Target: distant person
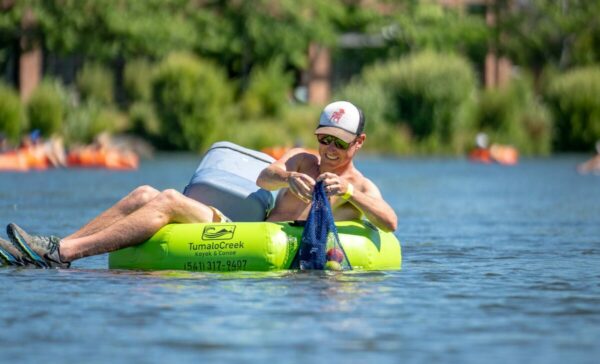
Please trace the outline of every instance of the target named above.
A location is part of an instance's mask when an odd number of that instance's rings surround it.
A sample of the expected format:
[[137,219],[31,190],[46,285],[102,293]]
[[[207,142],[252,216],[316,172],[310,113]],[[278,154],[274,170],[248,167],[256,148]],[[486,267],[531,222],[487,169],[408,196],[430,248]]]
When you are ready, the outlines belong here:
[[49,161],[47,157],[46,149],[42,140],[40,129],[35,129],[28,134],[24,135],[21,141],[20,147],[18,148],[18,152],[24,156],[28,167],[39,170],[43,170],[49,168]]
[[582,163],[577,166],[578,173],[585,174],[591,173],[596,174],[600,174],[600,140],[598,140],[595,145],[596,151],[597,154],[593,157],[585,162]]
[[62,137],[54,135],[44,142],[44,145],[46,156],[50,164],[54,167],[67,167],[67,156],[65,151],[64,144]]
[[[267,190],[281,190],[266,221],[283,221],[306,220],[310,209],[313,190],[317,181],[323,181],[326,193],[330,196],[333,215],[336,220],[352,220],[364,217],[384,231],[394,231],[397,226],[397,217],[390,205],[384,201],[379,190],[373,182],[363,176],[354,166],[353,160],[367,138],[364,132],[365,119],[361,110],[349,102],[339,101],[327,105],[321,114],[319,123],[314,133],[319,144],[318,156],[302,148],[293,148],[262,171],[257,179],[257,185]],[[12,256],[12,260],[4,258],[5,263],[18,262],[31,266],[30,261],[41,267],[68,267],[73,260],[137,245],[147,240],[161,228],[170,223],[226,222],[230,220],[214,207],[205,205],[174,190],[158,191],[148,186],[142,185],[73,234],[62,239],[52,236],[31,236],[15,224],[9,224],[6,229],[12,243],[0,240],[1,256]]]
[[469,154],[469,159],[472,161],[482,163],[492,163],[491,153],[488,147],[488,138],[487,134],[483,133],[478,133],[476,136],[476,146]]

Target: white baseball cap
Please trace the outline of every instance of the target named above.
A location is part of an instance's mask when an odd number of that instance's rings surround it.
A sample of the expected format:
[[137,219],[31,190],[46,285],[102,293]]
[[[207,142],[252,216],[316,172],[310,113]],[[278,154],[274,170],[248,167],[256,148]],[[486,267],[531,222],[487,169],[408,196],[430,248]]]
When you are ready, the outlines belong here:
[[336,101],[326,106],[321,114],[319,124],[314,134],[325,134],[334,136],[348,143],[350,143],[359,135],[363,132],[365,120],[364,116],[361,110],[350,102],[344,101]]

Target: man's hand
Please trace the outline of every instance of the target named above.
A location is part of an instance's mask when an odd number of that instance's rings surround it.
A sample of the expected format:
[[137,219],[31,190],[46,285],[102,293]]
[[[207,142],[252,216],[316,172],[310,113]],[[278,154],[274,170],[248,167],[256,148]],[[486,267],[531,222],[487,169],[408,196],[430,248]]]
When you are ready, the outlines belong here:
[[341,196],[345,194],[348,190],[349,182],[345,179],[331,172],[327,172],[322,174],[317,178],[316,182],[323,181],[325,191],[328,196],[337,196],[335,195]]
[[312,200],[312,196],[315,184],[316,183],[314,179],[306,174],[296,172],[292,172],[288,178],[289,189],[293,194],[304,202],[309,204]]

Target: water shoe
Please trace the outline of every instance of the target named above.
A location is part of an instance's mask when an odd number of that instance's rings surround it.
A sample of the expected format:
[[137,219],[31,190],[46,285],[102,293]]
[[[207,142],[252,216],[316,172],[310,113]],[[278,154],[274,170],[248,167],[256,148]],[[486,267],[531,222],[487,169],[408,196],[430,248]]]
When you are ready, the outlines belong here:
[[11,266],[25,266],[33,264],[33,261],[26,256],[24,256],[20,250],[16,248],[13,244],[5,240],[0,238],[0,261],[4,265]]
[[12,223],[7,226],[7,233],[13,244],[17,247],[30,259],[40,268],[67,268],[70,266],[70,262],[62,262],[60,258],[59,249],[61,240],[55,236],[42,236],[30,235],[18,226]]

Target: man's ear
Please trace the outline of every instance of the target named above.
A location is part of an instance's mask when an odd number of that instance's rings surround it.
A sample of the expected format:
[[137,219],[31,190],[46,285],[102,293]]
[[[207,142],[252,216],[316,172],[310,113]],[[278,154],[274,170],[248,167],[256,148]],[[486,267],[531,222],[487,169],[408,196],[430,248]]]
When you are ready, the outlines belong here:
[[361,148],[363,143],[364,143],[366,139],[366,135],[364,132],[357,137],[357,147],[360,148]]

